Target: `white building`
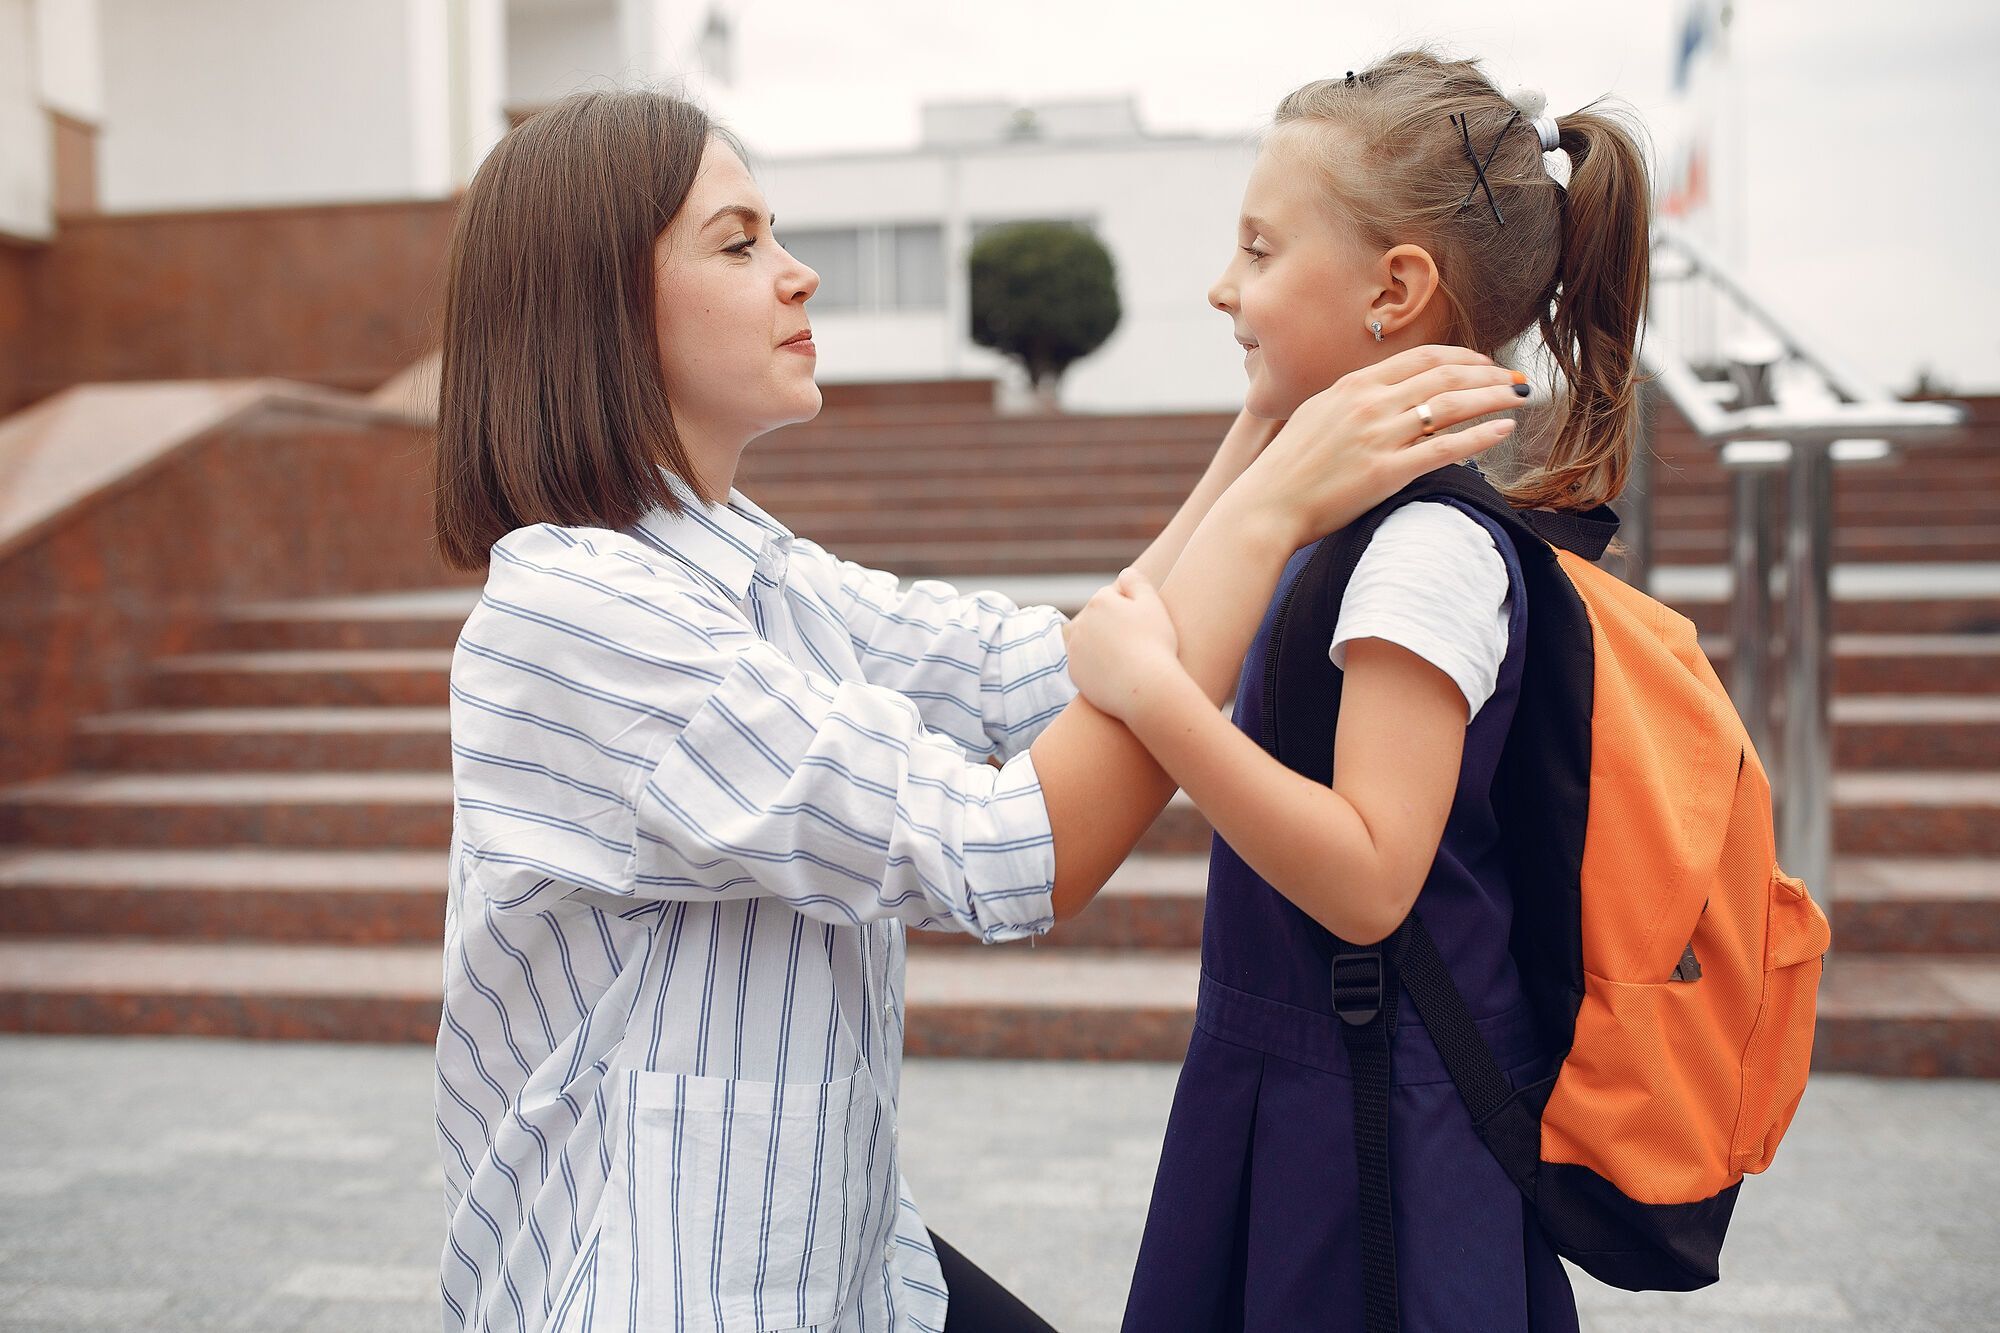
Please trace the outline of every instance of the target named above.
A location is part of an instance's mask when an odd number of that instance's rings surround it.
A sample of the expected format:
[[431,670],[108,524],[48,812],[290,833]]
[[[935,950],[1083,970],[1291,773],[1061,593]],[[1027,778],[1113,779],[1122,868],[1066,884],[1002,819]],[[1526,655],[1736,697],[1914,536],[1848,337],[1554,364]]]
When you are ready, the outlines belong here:
[[[758,88],[734,84],[732,5],[616,0],[0,0],[0,232],[31,241],[51,236],[60,201],[56,156],[89,143],[92,211],[119,213],[446,197],[464,184],[510,120],[577,88],[640,83],[688,92],[727,122],[758,99]],[[1061,396],[1072,409],[1220,407],[1240,399],[1241,370],[1223,318],[1205,307],[1205,289],[1230,256],[1238,201],[1253,153],[1249,139],[1149,136],[1126,98],[1029,105],[987,101],[926,106],[919,143],[907,150],[793,158],[754,157],[786,242],[823,274],[814,310],[826,381],[1012,374],[1006,361],[970,342],[965,255],[984,227],[1015,220],[1057,219],[1089,226],[1116,261],[1124,318],[1108,344],[1069,372]]]
[[1150,138],[1137,128],[1127,102],[1023,108],[982,105],[926,107],[924,141],[910,152],[776,159],[756,164],[785,244],[820,273],[823,283],[812,307],[824,381],[1012,374],[1002,358],[971,343],[966,257],[977,234],[995,224],[1032,218],[1086,224],[1104,241],[1116,264],[1123,319],[1106,346],[1073,367],[1063,382],[1063,403],[1078,410],[1209,408],[1241,402],[1241,360],[1224,317],[1206,306],[1206,288],[1230,258],[1241,192],[1254,152],[1248,139]]

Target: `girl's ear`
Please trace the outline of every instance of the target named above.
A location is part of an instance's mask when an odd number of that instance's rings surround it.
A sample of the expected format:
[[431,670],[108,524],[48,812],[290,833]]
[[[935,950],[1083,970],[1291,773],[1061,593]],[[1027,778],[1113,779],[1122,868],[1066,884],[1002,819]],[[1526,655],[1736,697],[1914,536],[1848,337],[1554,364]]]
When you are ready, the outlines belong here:
[[1381,321],[1382,336],[1386,338],[1419,322],[1437,294],[1440,285],[1437,265],[1428,250],[1413,244],[1399,244],[1384,252],[1376,264],[1378,288],[1370,307],[1368,319]]

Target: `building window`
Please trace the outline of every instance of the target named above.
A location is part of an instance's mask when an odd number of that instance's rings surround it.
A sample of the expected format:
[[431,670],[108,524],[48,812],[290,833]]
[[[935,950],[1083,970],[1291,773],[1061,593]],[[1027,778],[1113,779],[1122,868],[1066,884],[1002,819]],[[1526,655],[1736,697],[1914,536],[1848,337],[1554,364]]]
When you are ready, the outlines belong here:
[[821,286],[813,299],[815,308],[866,313],[895,310],[936,310],[945,305],[945,271],[942,227],[936,224],[871,226],[830,229],[782,229],[779,238],[788,251],[819,274]]

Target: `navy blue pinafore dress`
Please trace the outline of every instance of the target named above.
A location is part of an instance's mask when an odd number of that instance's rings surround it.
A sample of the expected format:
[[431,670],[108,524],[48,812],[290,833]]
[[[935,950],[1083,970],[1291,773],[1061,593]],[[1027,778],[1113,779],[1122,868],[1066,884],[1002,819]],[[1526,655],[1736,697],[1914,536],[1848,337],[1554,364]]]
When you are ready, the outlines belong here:
[[[1359,1200],[1349,1062],[1329,990],[1333,935],[1261,880],[1219,837],[1211,854],[1196,1026],[1178,1084],[1123,1326],[1127,1333],[1363,1333]],[[1407,1331],[1575,1331],[1578,1317],[1566,1273],[1524,1200],[1481,1141],[1406,991],[1391,1048],[1390,1167],[1402,1328]],[[1498,1061],[1518,1085],[1550,1072],[1508,945],[1513,906],[1492,798],[1493,779],[1521,689],[1527,608],[1514,543],[1490,521],[1463,509],[1491,532],[1508,569],[1511,591],[1510,641],[1493,696],[1469,723],[1458,788],[1437,859],[1415,905]],[[1235,724],[1258,737],[1265,703],[1264,665],[1278,608],[1316,547],[1309,545],[1291,558],[1246,661],[1235,705]]]

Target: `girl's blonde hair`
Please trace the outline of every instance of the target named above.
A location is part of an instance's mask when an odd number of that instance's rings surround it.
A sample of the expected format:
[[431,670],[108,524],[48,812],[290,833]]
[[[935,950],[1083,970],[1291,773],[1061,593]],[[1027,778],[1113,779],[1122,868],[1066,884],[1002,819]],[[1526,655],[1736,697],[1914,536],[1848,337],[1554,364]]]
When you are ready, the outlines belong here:
[[[1423,244],[1437,262],[1449,325],[1444,339],[1490,354],[1535,326],[1566,385],[1563,412],[1543,456],[1502,490],[1516,507],[1584,510],[1615,499],[1625,484],[1632,454],[1639,374],[1636,348],[1649,286],[1650,189],[1641,133],[1629,119],[1596,105],[1558,118],[1560,145],[1572,165],[1566,189],[1545,171],[1538,132],[1476,65],[1417,50],[1391,55],[1363,73],[1308,84],[1285,97],[1276,111],[1274,140],[1296,139],[1318,167],[1333,207],[1383,250],[1403,242]],[[1468,136],[1491,191],[1491,205],[1465,146]]]

